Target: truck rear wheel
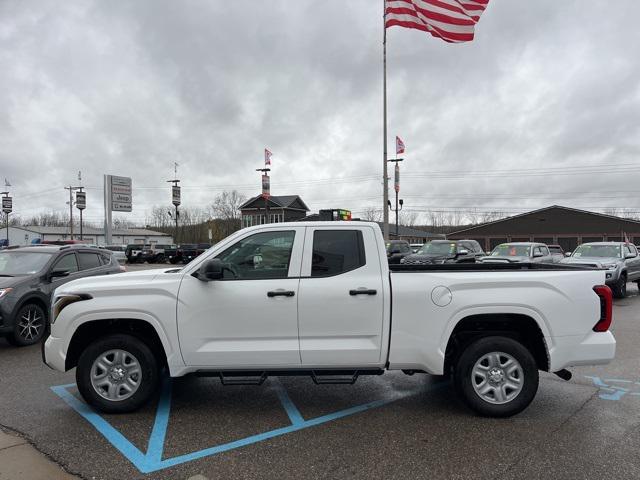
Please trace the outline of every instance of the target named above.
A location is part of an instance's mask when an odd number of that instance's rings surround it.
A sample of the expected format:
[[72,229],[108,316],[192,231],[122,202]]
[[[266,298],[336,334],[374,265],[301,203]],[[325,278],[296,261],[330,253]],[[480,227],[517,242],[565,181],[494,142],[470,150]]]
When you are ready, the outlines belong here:
[[616,298],[625,298],[627,291],[626,287],[627,281],[627,277],[625,273],[622,273],[618,281],[612,287],[613,296]]
[[76,381],[78,389],[85,401],[98,410],[107,413],[121,413],[132,412],[146,403],[157,388],[159,374],[158,363],[152,351],[144,342],[133,336],[124,334],[114,334],[99,339],[90,344],[79,357],[76,373]]
[[539,378],[538,369],[534,358],[530,351],[520,343],[510,338],[498,336],[491,336],[478,339],[467,347],[460,356],[454,369],[454,381],[456,389],[466,404],[480,415],[492,417],[509,417],[522,411],[531,403],[538,389]]

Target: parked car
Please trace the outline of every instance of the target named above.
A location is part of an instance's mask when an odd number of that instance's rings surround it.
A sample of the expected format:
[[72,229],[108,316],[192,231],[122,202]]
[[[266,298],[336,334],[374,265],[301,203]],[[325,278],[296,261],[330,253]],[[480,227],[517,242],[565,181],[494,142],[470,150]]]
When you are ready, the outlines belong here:
[[120,273],[122,269],[111,253],[100,249],[81,246],[42,246],[10,248],[0,252],[0,335],[4,335],[10,343],[19,346],[31,345],[41,340],[49,320],[51,293],[59,286],[75,279],[91,276]]
[[125,254],[128,263],[137,263],[141,261],[141,254],[144,249],[151,246],[148,244],[128,244],[125,250]]
[[563,249],[560,245],[547,245],[550,252],[554,260],[554,262],[559,262],[563,260],[566,255]]
[[560,259],[551,255],[550,251],[546,244],[531,242],[513,242],[498,245],[494,248],[489,256],[482,257],[478,261],[482,263],[558,263]]
[[201,243],[199,244],[184,244],[180,246],[179,251],[180,261],[186,264],[190,262],[210,248],[211,244]]
[[607,269],[606,276],[606,284],[610,286],[615,297],[622,298],[626,296],[627,282],[637,282],[640,289],[640,258],[636,246],[630,243],[620,242],[595,242],[579,245],[570,256],[563,259],[563,263],[574,264],[595,264]]
[[121,264],[127,261],[126,253],[125,255],[126,246],[122,245],[106,245],[106,246],[99,247],[109,251],[110,251],[115,259]]
[[154,244],[150,245],[146,245],[140,254],[138,258],[140,262],[157,263],[165,263],[167,260],[166,251],[172,247],[171,245],[159,244]]
[[241,229],[183,268],[125,273],[117,278],[88,278],[61,286],[54,292],[55,314],[43,353],[44,363],[61,372],[76,368],[76,383],[82,398],[102,412],[131,412],[151,400],[164,370],[176,378],[190,373],[217,376],[232,383],[259,384],[270,375],[311,375],[317,383],[354,383],[360,375],[379,375],[390,369],[407,373],[452,374],[455,389],[470,408],[485,416],[503,417],[516,414],[528,406],[537,392],[540,369],[569,380],[568,366],[609,363],[615,356],[615,339],[609,330],[612,320],[612,299],[602,269],[564,265],[510,265],[472,264],[408,266],[387,264],[384,238],[376,222],[329,222],[325,221],[262,225]]
[[165,247],[164,252],[166,260],[173,264],[178,263],[182,261],[182,253],[180,249],[179,249],[177,245],[172,245]]
[[386,243],[386,247],[387,259],[389,264],[398,264],[402,261],[400,260],[413,252],[412,251],[408,242],[403,240],[391,240]]
[[471,262],[475,263],[476,259],[485,255],[478,242],[474,240],[434,240],[424,245],[417,253],[415,253],[407,256],[401,259],[400,263],[407,265],[432,264],[457,263],[466,263]]
[[414,253],[418,253],[416,252],[421,249],[424,245],[425,244],[410,244],[411,251]]

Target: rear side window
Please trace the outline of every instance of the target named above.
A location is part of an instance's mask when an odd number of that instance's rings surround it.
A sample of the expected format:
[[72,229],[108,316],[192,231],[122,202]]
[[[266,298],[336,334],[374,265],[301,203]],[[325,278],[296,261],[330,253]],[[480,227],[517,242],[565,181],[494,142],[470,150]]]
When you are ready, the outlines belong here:
[[80,267],[81,270],[86,270],[96,268],[102,265],[98,254],[94,253],[79,252],[78,254]]
[[74,253],[65,255],[55,263],[52,270],[61,270],[68,271],[69,273],[78,272],[78,264]]
[[366,262],[362,232],[358,230],[318,230],[314,232],[311,277],[320,277],[336,275],[356,269],[366,264]]

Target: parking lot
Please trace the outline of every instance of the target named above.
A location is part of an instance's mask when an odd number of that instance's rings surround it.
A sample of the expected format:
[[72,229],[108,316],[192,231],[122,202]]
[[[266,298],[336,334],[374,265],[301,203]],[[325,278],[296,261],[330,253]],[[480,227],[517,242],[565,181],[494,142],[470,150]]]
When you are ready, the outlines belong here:
[[[566,382],[548,373],[542,376],[538,396],[526,412],[509,419],[478,418],[456,400],[451,385],[441,378],[397,373],[359,379],[355,386],[332,385],[316,386],[309,378],[271,378],[261,386],[221,386],[219,379],[188,377],[165,382],[157,402],[134,414],[97,416],[80,399],[74,387],[74,373],[59,374],[42,365],[39,346],[17,349],[0,340],[1,426],[19,433],[66,470],[86,479],[159,478],[430,478],[640,478],[640,374],[640,299],[637,288],[629,286],[630,297],[615,302],[613,330],[618,342],[617,359],[609,366],[573,368],[573,380]],[[133,265],[130,270],[150,267]]]

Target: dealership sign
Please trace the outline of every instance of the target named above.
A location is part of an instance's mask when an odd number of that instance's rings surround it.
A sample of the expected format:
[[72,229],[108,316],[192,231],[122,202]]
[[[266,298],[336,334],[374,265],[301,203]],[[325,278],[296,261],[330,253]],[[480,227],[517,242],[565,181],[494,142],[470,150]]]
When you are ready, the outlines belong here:
[[172,187],[172,201],[173,205],[177,207],[181,204],[181,193],[180,186],[176,185],[175,185],[173,186]]
[[86,209],[86,192],[80,191],[76,193],[76,206],[79,210],[83,210]]
[[2,211],[7,214],[12,212],[12,197],[8,196],[4,196],[3,198],[2,196]]
[[268,175],[264,174],[263,176],[262,174],[262,197],[266,199],[270,198],[270,178]]
[[110,186],[111,210],[119,212],[132,212],[132,182],[130,177],[123,177],[108,175],[108,182]]

